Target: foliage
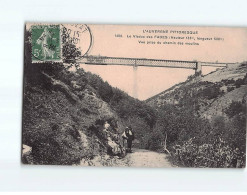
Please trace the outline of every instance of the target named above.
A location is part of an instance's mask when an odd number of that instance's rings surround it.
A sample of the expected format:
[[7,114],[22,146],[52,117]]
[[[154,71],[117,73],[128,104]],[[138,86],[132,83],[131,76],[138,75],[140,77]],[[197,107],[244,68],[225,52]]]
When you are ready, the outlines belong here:
[[208,87],[203,90],[202,93],[203,96],[210,100],[213,99],[217,98],[220,94],[221,96],[220,86],[216,85],[211,86],[213,87]]
[[[157,134],[149,134],[148,145],[148,149],[159,151],[161,148],[165,133],[168,135],[168,149],[172,152],[171,160],[183,166],[190,167],[245,167],[245,139],[246,135],[245,128],[246,121],[244,112],[236,113],[235,110],[235,103],[233,103],[228,110],[234,110],[232,113],[231,111],[232,121],[227,121],[223,116],[217,116],[213,118],[212,123],[202,119],[193,114],[193,110],[184,110],[172,105],[166,105],[158,112],[163,114],[159,116],[156,126],[156,132],[161,132],[161,135],[157,136]],[[150,146],[150,141],[154,145]]]
[[131,118],[136,117],[140,120],[141,120],[145,123],[151,128],[153,127],[156,121],[156,114],[154,110],[149,106],[145,103],[131,97],[127,94],[119,89],[111,87],[108,83],[103,81],[98,75],[95,75],[87,71],[86,76],[89,85],[94,88],[99,97],[103,99],[106,102],[117,112],[118,116],[126,121],[130,120]]
[[[196,167],[245,167],[246,141],[246,110],[245,101],[239,102],[232,102],[227,109],[224,110],[225,115],[215,115],[210,121],[206,119],[201,118],[197,111],[198,111],[198,106],[204,102],[206,106],[208,101],[213,101],[217,98],[222,96],[224,92],[219,89],[227,83],[229,87],[236,82],[232,79],[217,83],[203,82],[192,83],[176,89],[174,90],[168,95],[163,96],[162,98],[167,99],[173,97],[177,99],[178,103],[179,104],[165,103],[157,108],[158,117],[157,118],[154,131],[161,132],[161,140],[157,139],[156,135],[151,133],[147,135],[146,144],[147,148],[153,150],[160,151],[164,140],[164,135],[167,134],[167,146],[172,155],[170,157],[171,161],[183,166]],[[154,147],[150,147],[150,142],[154,143]]]
[[241,113],[243,113],[244,114],[246,110],[245,105],[244,103],[237,101],[233,101],[226,110],[227,111],[225,111],[227,115],[231,118]]
[[49,91],[41,87],[42,86],[30,87],[28,84],[25,88],[24,101],[23,126],[23,143],[32,147],[33,161],[34,164],[69,164],[78,163],[84,155],[93,155],[93,150],[87,150],[81,147],[82,145],[79,132],[80,126],[74,116],[78,113],[77,108],[69,102],[67,98],[61,93],[57,93]]
[[238,88],[242,85],[244,84],[244,80],[242,79],[237,79],[235,83],[236,88]]
[[231,86],[227,86],[227,92],[229,92],[235,89],[235,87]]
[[65,26],[63,26],[61,31],[62,43],[63,47],[62,48],[63,59],[63,63],[69,64],[70,65],[66,68],[70,68],[74,66],[77,68],[79,68],[79,63],[78,65],[77,60],[81,58],[81,52],[79,48],[74,44],[70,41],[71,39],[69,31]]
[[216,167],[220,168],[235,167],[245,167],[245,154],[242,152],[237,148],[235,150],[228,145],[227,142],[221,139],[214,139],[213,138],[212,143],[205,143],[201,145],[196,144],[193,139],[189,139],[189,140],[184,142],[183,144],[172,157],[173,160],[176,160],[180,162],[183,166],[188,167],[209,167],[216,168]]
[[145,148],[148,149],[156,151],[160,150],[164,141],[164,135],[160,130],[156,129],[153,131],[149,134],[148,133],[148,138],[147,143]]

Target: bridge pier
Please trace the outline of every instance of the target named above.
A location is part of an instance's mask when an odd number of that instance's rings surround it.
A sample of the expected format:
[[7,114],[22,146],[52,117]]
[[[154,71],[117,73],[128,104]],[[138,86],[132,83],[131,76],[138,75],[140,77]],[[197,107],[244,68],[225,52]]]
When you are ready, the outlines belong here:
[[136,61],[135,64],[133,67],[133,78],[134,76],[133,81],[134,79],[133,88],[133,97],[137,99],[138,97],[138,86],[137,71],[137,67],[139,66],[136,65]]
[[195,74],[197,75],[201,75],[202,73],[202,63],[198,61],[197,63],[196,61],[196,65]]

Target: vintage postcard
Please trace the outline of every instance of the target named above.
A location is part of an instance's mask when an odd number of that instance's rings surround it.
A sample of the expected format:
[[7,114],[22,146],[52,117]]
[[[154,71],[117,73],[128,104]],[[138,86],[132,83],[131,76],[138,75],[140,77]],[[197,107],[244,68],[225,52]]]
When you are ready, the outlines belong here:
[[27,23],[25,27],[24,58],[22,152],[22,164],[45,165],[103,166],[120,167],[161,167],[232,168],[244,168],[246,163],[246,111],[247,89],[247,28],[170,26],[107,25],[73,24]]

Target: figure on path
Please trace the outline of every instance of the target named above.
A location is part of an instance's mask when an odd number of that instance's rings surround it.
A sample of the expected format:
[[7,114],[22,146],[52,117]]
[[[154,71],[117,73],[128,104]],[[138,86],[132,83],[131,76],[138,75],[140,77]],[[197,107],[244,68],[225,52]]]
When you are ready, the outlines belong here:
[[126,152],[132,152],[132,142],[135,138],[134,133],[131,127],[126,127],[125,131],[123,132],[122,137],[124,140],[127,140],[127,147]]

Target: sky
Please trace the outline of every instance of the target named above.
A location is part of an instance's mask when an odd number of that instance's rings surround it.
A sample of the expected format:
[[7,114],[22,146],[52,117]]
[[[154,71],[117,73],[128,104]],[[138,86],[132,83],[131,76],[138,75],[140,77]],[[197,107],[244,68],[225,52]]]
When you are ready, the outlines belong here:
[[[150,26],[105,25],[89,25],[93,39],[92,46],[89,51],[88,55],[98,55],[112,57],[143,58],[179,60],[215,62],[241,62],[247,60],[247,30],[244,28],[232,28],[200,27]],[[144,100],[153,96],[169,88],[178,83],[185,81],[189,75],[194,74],[194,70],[173,68],[142,67],[138,67],[136,71],[130,66],[103,66],[81,65],[85,70],[100,75],[102,79],[111,85],[118,88],[139,99]],[[203,67],[202,72],[206,74],[216,69],[211,67]],[[177,31],[189,31],[196,34],[181,34]],[[163,44],[165,42],[176,42],[176,44]],[[148,41],[155,42],[155,44],[147,44]],[[139,43],[139,41],[145,41],[145,44]],[[156,44],[159,40],[162,44]],[[177,43],[182,41],[183,45]],[[186,37],[193,37],[187,40]],[[185,43],[191,43],[187,46]]]

